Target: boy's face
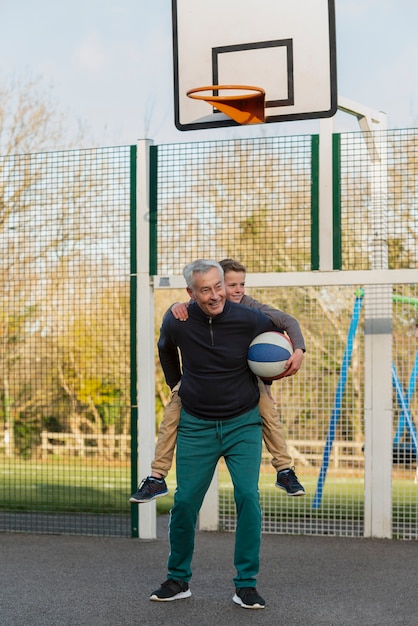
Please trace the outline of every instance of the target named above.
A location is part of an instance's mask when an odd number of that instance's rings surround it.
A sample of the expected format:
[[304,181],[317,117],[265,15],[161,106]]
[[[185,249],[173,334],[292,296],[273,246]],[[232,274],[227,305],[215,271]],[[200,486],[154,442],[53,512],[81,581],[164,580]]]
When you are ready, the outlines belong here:
[[245,272],[239,271],[228,271],[224,274],[226,299],[236,303],[240,303],[241,299],[245,294]]

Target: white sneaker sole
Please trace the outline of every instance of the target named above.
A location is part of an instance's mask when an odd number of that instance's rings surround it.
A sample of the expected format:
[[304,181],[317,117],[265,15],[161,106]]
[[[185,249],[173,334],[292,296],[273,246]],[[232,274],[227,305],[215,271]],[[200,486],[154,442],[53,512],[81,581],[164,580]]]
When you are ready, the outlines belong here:
[[275,486],[282,490],[289,496],[302,496],[306,495],[306,492],[301,490],[298,491],[294,493],[289,493],[286,489],[286,488],[277,483],[275,483]]
[[158,493],[148,499],[136,499],[132,496],[129,500],[130,503],[137,503],[137,504],[150,502],[157,498],[162,497],[168,494],[169,490],[165,491],[167,492],[162,493]]
[[168,598],[160,598],[156,595],[154,594],[150,596],[150,600],[153,601],[167,602],[186,598],[190,597],[192,594],[190,588],[186,591],[177,593],[176,595]]
[[239,605],[243,608],[252,609],[264,609],[265,605],[256,604],[252,605],[246,605],[237,594],[234,594],[233,598],[233,602]]

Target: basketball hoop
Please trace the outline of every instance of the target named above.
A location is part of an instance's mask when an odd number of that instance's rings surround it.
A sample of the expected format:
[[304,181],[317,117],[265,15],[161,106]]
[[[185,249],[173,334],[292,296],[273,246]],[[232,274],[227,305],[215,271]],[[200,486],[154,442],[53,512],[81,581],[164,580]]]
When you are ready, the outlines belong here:
[[[186,95],[192,99],[203,100],[217,109],[238,123],[243,125],[259,123],[264,123],[265,119],[265,90],[259,87],[240,85],[214,85],[208,86],[200,87],[189,90]],[[200,92],[210,91],[217,92],[222,90],[249,91],[252,93],[225,95],[214,94],[200,95]]]

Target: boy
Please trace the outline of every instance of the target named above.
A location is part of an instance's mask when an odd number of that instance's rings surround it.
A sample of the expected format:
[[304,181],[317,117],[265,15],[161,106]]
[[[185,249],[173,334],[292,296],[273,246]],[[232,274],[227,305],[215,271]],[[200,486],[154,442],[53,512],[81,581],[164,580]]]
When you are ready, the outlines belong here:
[[[172,464],[177,435],[177,428],[182,404],[178,393],[181,380],[172,389],[171,398],[165,409],[164,416],[160,426],[152,468],[151,475],[142,481],[137,492],[130,497],[130,503],[144,503],[167,494],[168,490],[165,479]],[[260,310],[272,320],[276,326],[286,331],[294,347],[294,352],[287,363],[286,376],[294,375],[301,367],[305,350],[304,340],[297,320],[288,314],[261,303],[249,296],[245,295],[245,284],[246,268],[240,263],[232,259],[224,259],[220,264],[224,272],[226,296],[230,301]],[[270,389],[270,385],[258,379],[260,393],[259,410],[263,420],[262,431],[266,447],[272,457],[272,464],[277,473],[276,486],[282,489],[290,496],[305,496],[305,490],[299,482],[291,465],[291,458],[288,453],[283,431]],[[171,306],[171,312],[176,319],[186,322],[188,303],[177,303]]]

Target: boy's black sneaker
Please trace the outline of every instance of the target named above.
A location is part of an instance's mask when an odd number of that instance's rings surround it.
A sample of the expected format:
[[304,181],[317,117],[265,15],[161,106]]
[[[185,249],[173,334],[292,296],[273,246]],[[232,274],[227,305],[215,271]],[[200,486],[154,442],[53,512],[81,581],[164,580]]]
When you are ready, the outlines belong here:
[[301,496],[305,495],[305,491],[303,487],[299,482],[293,468],[292,468],[278,472],[277,477],[276,486],[286,491],[287,495],[292,496]]
[[151,594],[150,600],[155,601],[171,601],[186,598],[191,596],[191,591],[190,591],[188,583],[180,580],[179,581],[171,579],[169,579],[162,583],[160,588]]
[[246,587],[244,588],[236,588],[236,592],[233,598],[234,602],[239,605],[243,608],[254,609],[265,609],[265,602],[263,598],[259,595],[255,587]]
[[166,483],[164,479],[159,479],[152,477],[144,478],[138,488],[138,491],[130,497],[129,502],[134,503],[146,503],[151,501],[156,498],[161,497],[169,493]]

